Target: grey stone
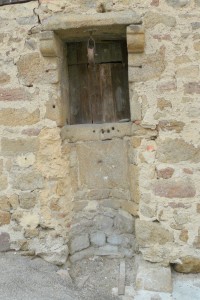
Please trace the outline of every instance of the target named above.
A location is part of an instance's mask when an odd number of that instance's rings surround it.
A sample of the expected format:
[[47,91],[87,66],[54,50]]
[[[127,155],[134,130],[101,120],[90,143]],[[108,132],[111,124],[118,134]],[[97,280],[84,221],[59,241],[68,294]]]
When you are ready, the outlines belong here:
[[46,261],[53,264],[59,265],[63,265],[66,261],[68,257],[69,253],[68,247],[64,242],[63,238],[53,238],[49,236],[48,236],[45,241],[43,240],[35,239],[31,240],[30,245],[30,249],[35,251],[36,255],[42,258]]
[[89,236],[86,232],[86,234],[82,234],[71,239],[70,244],[70,254],[75,254],[73,253],[78,252],[89,247],[90,245]]
[[91,257],[95,255],[95,249],[94,247],[90,247],[90,248],[85,249],[70,256],[70,258],[69,258],[72,263],[76,262],[77,261],[81,260],[85,258]]
[[145,290],[159,292],[172,292],[172,286],[171,271],[170,267],[163,267],[157,264],[141,260],[139,264],[139,267],[137,272],[136,281],[136,288],[139,290]]
[[[200,27],[200,22],[192,22],[191,25],[193,30],[199,29]],[[199,0],[199,4],[200,6],[200,2]]]
[[99,215],[95,217],[94,220],[94,224],[98,229],[103,230],[108,230],[112,228],[113,226],[113,219],[109,217],[101,215]]
[[10,250],[10,235],[8,233],[4,232],[0,233],[0,252],[4,252]]
[[92,245],[97,246],[101,246],[105,245],[106,241],[106,238],[105,233],[104,233],[100,231],[92,233],[90,235],[90,240]]
[[30,192],[26,192],[24,193],[19,195],[19,197],[20,207],[24,209],[30,209],[34,207],[36,203],[36,194],[34,192],[28,193]]
[[129,213],[124,211],[120,209],[117,215],[114,220],[114,227],[118,229],[120,232],[125,233],[132,233],[134,230],[134,218]]
[[101,256],[119,256],[120,254],[118,250],[118,247],[116,246],[110,245],[106,245],[102,247],[100,247],[96,250],[95,254]]
[[185,6],[191,1],[189,0],[166,0],[166,3],[170,6],[174,7],[178,7],[180,8]]
[[200,6],[200,0],[195,0],[195,4],[199,6]]
[[26,191],[27,190],[31,190],[40,189],[43,187],[44,181],[44,180],[41,174],[37,173],[34,171],[29,171],[24,173],[18,174],[14,177],[13,184],[13,188],[22,190]]
[[121,235],[113,234],[115,235],[112,235],[107,238],[107,242],[112,245],[121,245],[123,241],[123,239]]

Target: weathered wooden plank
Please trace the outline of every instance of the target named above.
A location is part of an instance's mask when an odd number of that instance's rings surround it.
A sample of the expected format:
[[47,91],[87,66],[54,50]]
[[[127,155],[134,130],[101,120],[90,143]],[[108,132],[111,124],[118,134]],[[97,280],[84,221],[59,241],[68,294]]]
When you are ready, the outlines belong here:
[[122,260],[120,263],[119,277],[118,286],[118,295],[124,295],[125,293],[125,260]]
[[114,63],[111,65],[112,79],[112,84],[114,103],[115,101],[116,119],[117,121],[130,118],[130,110],[129,99],[128,78],[128,74],[127,65],[126,65],[122,63]]
[[0,6],[7,5],[16,4],[23,3],[27,2],[36,1],[38,0],[0,0]]
[[[119,41],[106,42],[108,41],[104,42],[97,42],[96,44],[96,48],[95,63],[97,64],[104,63],[117,62],[122,61],[122,55],[121,42]],[[83,42],[73,43],[68,43],[68,63],[69,65],[76,64],[84,64],[88,63],[87,52],[87,41]]]
[[100,82],[100,65],[96,65],[92,66],[88,66],[88,86],[90,102],[92,115],[92,123],[102,123],[103,113],[103,108],[101,99]]
[[91,110],[90,97],[89,98],[90,91],[88,88],[88,78],[87,74],[88,72],[86,63],[78,66],[79,72],[79,76],[80,92],[80,115],[79,124],[93,123],[92,122],[92,114]]
[[70,108],[70,124],[77,124],[80,122],[81,118],[80,98],[80,87],[79,72],[78,67],[77,65],[73,65],[68,67],[69,77],[69,90]]
[[111,64],[101,64],[100,67],[100,81],[101,97],[103,112],[103,117],[102,121],[105,122],[114,122],[115,120],[115,105],[113,97],[112,81],[111,74]]

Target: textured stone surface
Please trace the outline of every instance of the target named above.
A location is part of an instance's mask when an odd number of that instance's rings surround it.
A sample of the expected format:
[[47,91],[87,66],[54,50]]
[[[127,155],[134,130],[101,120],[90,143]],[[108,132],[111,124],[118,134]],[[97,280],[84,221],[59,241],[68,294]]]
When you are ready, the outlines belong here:
[[171,271],[170,267],[163,267],[156,264],[150,263],[151,262],[140,261],[137,273],[136,280],[136,289],[141,290],[170,293],[172,292],[172,284]]
[[176,264],[175,263],[174,268],[177,272],[184,273],[199,273],[200,271],[200,261],[199,257],[189,256],[187,256],[180,259],[181,260],[180,264]]
[[162,197],[171,198],[192,198],[196,195],[196,191],[195,187],[193,183],[189,181],[180,181],[176,179],[174,180],[162,181],[158,181],[158,182],[154,184],[153,190],[155,195]]
[[88,234],[83,234],[79,236],[75,236],[70,242],[70,254],[73,254],[74,253],[82,250],[89,247],[90,245],[89,238]]
[[137,219],[136,222],[136,238],[138,242],[141,247],[145,247],[147,245],[155,244],[157,243],[161,245],[163,245],[169,242],[173,242],[173,234],[167,230],[161,227],[160,224],[152,222],[144,221]]
[[106,237],[104,233],[100,231],[96,232],[95,232],[91,234],[90,235],[90,241],[92,245],[97,246],[103,246],[106,242]]

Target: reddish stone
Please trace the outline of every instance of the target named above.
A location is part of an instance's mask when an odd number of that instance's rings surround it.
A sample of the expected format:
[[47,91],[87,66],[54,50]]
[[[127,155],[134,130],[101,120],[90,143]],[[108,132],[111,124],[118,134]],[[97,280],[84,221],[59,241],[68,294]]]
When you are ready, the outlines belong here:
[[157,89],[160,93],[165,92],[173,91],[177,90],[177,86],[175,82],[174,81],[171,81],[163,83],[158,83],[157,88]]
[[24,89],[20,88],[11,89],[7,88],[9,89],[0,89],[0,101],[19,101],[23,100],[23,101],[31,99],[30,98],[30,96]]
[[167,167],[167,168],[159,170],[157,170],[157,174],[158,178],[168,179],[171,178],[174,172],[174,169],[169,167]]
[[171,202],[168,204],[169,207],[174,208],[187,208],[183,203],[179,203]]
[[153,1],[149,4],[152,6],[154,6],[158,7],[159,5],[159,0],[151,0]]
[[41,130],[37,128],[27,128],[29,129],[24,129],[22,132],[22,134],[25,134],[29,136],[38,136]]
[[158,40],[159,41],[166,40],[171,41],[172,39],[170,35],[169,34],[165,34],[161,35],[157,34],[153,36],[153,38]]
[[183,170],[184,173],[189,174],[193,174],[193,171],[191,169],[185,168]]
[[156,151],[155,150],[154,146],[150,145],[147,146],[147,151],[154,152],[152,151]]
[[191,82],[184,85],[184,92],[187,94],[200,94],[200,83],[195,82]]
[[196,194],[196,190],[194,186],[191,182],[187,181],[175,181],[170,180],[166,181],[157,181],[154,185],[153,190],[155,195],[157,196],[169,198],[193,198]]

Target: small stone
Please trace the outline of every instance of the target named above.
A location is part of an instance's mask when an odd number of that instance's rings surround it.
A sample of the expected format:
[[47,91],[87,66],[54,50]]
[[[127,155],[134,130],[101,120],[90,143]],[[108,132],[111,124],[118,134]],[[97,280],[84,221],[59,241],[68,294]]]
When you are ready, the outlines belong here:
[[181,263],[177,264],[174,265],[175,272],[176,271],[182,273],[200,273],[200,258],[198,257],[190,256],[187,256],[180,258]]
[[78,252],[89,247],[90,245],[89,237],[88,234],[81,234],[83,235],[73,237],[70,242],[70,254],[75,254],[73,253]]
[[176,133],[180,133],[183,129],[185,125],[185,123],[180,121],[172,120],[161,120],[160,122],[159,120],[158,128],[164,131],[170,131],[174,130]]
[[104,233],[100,231],[96,232],[95,232],[91,234],[90,235],[90,240],[92,245],[97,246],[101,246],[105,245],[106,241],[106,237]]
[[184,93],[187,94],[200,94],[200,84],[197,82],[192,82],[184,84]]
[[189,3],[190,0],[166,0],[166,1],[169,6],[181,8],[185,6]]
[[161,111],[165,109],[166,108],[172,108],[172,106],[171,102],[162,98],[161,98],[157,100],[157,106]]
[[[14,177],[13,186],[14,188],[26,191],[29,190],[41,189],[42,188],[44,184],[44,180],[41,174],[37,173],[33,171],[29,171],[17,175]],[[24,205],[24,202],[23,203]]]
[[123,240],[122,236],[120,235],[115,234],[113,235],[112,235],[107,238],[107,242],[112,245],[116,245],[117,246],[122,244]]
[[5,211],[0,211],[0,226],[8,224],[10,224],[10,213]]
[[187,229],[183,229],[180,234],[179,238],[181,241],[186,243],[187,242],[189,238],[188,234],[188,230]]
[[95,249],[94,247],[90,247],[90,248],[85,249],[70,256],[70,261],[73,263],[77,261],[81,260],[85,258],[91,257],[95,255]]
[[10,250],[10,236],[9,234],[5,232],[1,232],[0,235],[0,252],[4,252]]
[[152,6],[154,6],[158,7],[159,5],[159,0],[151,0],[153,1],[149,4]]
[[112,228],[113,226],[113,219],[109,217],[101,215],[99,215],[94,218],[94,223],[98,229],[103,230],[108,230]]
[[33,192],[26,192],[24,193],[19,195],[19,197],[20,207],[24,209],[30,209],[34,207],[36,203],[36,194]]
[[111,255],[115,256],[117,255],[117,256],[119,255],[118,248],[117,246],[110,245],[106,245],[102,247],[100,247],[96,250],[95,254],[101,256],[113,256]]
[[158,178],[168,179],[171,178],[174,172],[174,169],[170,167],[168,167],[166,168],[157,170],[157,174]]
[[114,220],[114,227],[118,229],[120,232],[125,233],[132,233],[134,230],[134,219],[131,214],[127,213],[127,212],[120,209],[117,215]]

